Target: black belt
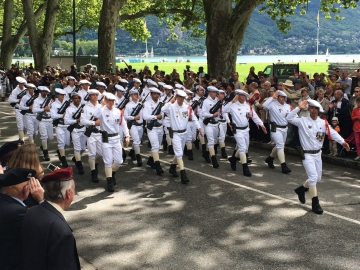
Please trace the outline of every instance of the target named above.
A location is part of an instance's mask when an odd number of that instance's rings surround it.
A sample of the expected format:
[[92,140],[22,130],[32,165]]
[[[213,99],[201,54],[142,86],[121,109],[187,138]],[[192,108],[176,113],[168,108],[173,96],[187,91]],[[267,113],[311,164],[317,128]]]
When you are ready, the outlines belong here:
[[161,127],[163,125],[161,123],[157,122],[155,122],[154,127]]
[[247,126],[243,127],[236,127],[236,129],[243,130],[247,129],[249,127]]
[[219,122],[224,123],[227,121],[225,120],[218,120]]
[[182,130],[173,130],[174,133],[182,133],[186,132],[186,129]]
[[44,119],[51,119],[50,115],[49,117],[42,117],[42,121]]
[[322,150],[320,149],[316,150],[305,150],[302,152],[309,154],[316,154],[320,152]]
[[143,123],[139,123],[135,121],[133,124],[133,125],[138,126],[143,126]]
[[99,132],[101,131],[96,128],[95,127],[92,131],[92,133],[101,133]]
[[118,133],[113,133],[115,134],[109,134],[106,136],[110,137],[113,137],[118,136]]
[[279,128],[287,128],[287,125],[283,126],[277,125],[276,123],[276,127]]

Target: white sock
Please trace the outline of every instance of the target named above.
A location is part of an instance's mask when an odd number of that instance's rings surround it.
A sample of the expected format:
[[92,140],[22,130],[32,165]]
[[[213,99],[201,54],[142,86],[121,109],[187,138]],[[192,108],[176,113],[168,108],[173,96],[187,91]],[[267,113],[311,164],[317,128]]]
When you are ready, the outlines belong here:
[[278,149],[277,154],[280,164],[285,163],[285,155],[284,150],[279,150]]
[[305,188],[309,188],[308,182],[307,179],[303,185]]
[[58,149],[61,157],[64,156],[65,156],[65,149]]
[[247,164],[247,160],[246,155],[245,153],[240,153],[240,160],[241,164]]
[[309,186],[309,191],[310,195],[312,198],[317,196],[317,190],[316,186]]
[[89,166],[91,171],[95,170],[95,158],[91,157],[90,159],[90,156],[88,160]]
[[152,152],[152,157],[153,155],[154,162],[159,161],[159,153],[157,152]]
[[178,159],[177,158],[177,163],[179,167],[180,172],[182,170],[184,170],[184,163],[182,159],[182,158]]
[[166,135],[166,140],[168,145],[172,145],[172,141],[170,137],[170,135]]
[[186,142],[187,151],[188,150],[192,150],[192,142]]
[[42,141],[42,146],[43,150],[47,150],[48,146],[47,145],[47,141]]
[[270,157],[274,157],[272,158],[276,157],[277,153],[277,149],[275,146],[272,150],[271,155],[270,153]]
[[209,147],[209,152],[211,157],[215,155],[215,151],[213,147],[211,147],[210,149]]
[[140,146],[133,146],[136,156],[138,154],[140,154]]
[[20,140],[24,141],[24,131],[22,130],[18,130],[19,138]]
[[113,163],[111,168],[112,170],[112,172],[116,172],[118,170],[119,166],[114,163]]
[[81,154],[79,153],[74,153],[75,159],[77,161],[81,161]]
[[108,178],[112,177],[112,168],[110,167],[106,167],[104,168],[105,172],[106,178]]
[[29,142],[30,143],[34,143],[34,139],[33,136],[28,136]]
[[220,148],[224,148],[225,146],[225,142],[219,142],[219,144]]

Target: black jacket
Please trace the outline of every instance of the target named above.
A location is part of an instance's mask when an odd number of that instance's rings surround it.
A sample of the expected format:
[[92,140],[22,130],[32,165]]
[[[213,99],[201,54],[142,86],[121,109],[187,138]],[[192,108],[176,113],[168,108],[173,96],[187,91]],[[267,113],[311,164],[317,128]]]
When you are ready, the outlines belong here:
[[21,232],[23,248],[23,252],[24,270],[31,270],[35,269],[40,270],[61,270],[65,269],[70,270],[80,270],[80,265],[74,236],[71,229],[62,215],[51,205],[45,201],[44,202],[29,209],[26,213],[23,223]]

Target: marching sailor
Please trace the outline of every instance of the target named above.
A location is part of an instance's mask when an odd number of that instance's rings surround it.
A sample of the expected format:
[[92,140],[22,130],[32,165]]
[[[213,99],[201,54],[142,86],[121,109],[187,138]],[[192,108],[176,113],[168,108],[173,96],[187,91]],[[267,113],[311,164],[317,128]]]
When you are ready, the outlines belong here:
[[26,94],[21,100],[19,105],[20,113],[24,115],[25,117],[25,125],[27,129],[27,133],[29,140],[30,143],[34,143],[34,137],[37,135],[38,131],[38,122],[36,119],[36,113],[34,113],[32,109],[33,109],[35,99],[39,96],[35,93],[36,87],[34,84],[29,83],[27,84],[26,85],[27,89],[27,93]]
[[81,104],[87,104],[85,103],[89,101],[89,96],[88,91],[91,84],[91,82],[87,80],[80,80],[79,84],[81,85],[81,90],[78,91],[78,93],[81,99]]
[[[165,136],[165,140],[163,140],[163,149],[164,153],[167,149],[168,153],[168,154],[173,155],[174,153],[171,139],[169,135],[169,132],[168,127],[170,127],[170,120],[169,118],[166,114],[164,115],[163,124]],[[163,86],[165,95],[166,96],[164,102],[166,102],[170,101],[173,96],[173,87],[170,85],[165,85]]]
[[78,91],[77,86],[74,84],[78,81],[72,76],[68,76],[66,77],[68,84],[63,90],[67,93],[67,95],[66,99],[71,99],[71,95],[73,93],[71,92]]
[[105,83],[101,82],[96,82],[97,88],[98,92],[99,90],[98,99],[98,103],[101,104],[104,98],[104,95],[106,92],[107,87]]

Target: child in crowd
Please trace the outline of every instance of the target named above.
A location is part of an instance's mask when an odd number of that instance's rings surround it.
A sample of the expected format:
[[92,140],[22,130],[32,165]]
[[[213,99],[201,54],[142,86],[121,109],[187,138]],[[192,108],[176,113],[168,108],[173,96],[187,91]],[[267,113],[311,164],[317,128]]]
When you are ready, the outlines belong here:
[[[329,139],[330,156],[336,156],[338,155],[337,142],[331,139]],[[337,117],[333,117],[331,122],[331,126],[335,131],[339,133],[340,132],[340,128],[338,119]]]
[[357,157],[353,160],[359,161],[360,159],[360,98],[359,96],[356,100],[357,107],[354,108],[351,115],[351,118],[353,122],[353,129],[355,137],[356,146],[357,152]]

